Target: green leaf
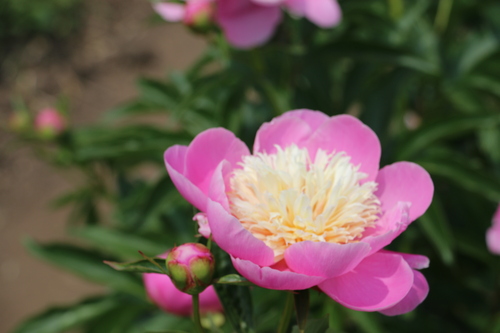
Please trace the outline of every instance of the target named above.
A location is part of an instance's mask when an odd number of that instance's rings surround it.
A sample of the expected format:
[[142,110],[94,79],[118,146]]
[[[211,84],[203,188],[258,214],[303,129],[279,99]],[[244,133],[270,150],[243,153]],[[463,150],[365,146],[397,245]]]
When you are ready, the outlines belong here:
[[[223,306],[225,315],[227,319],[231,324],[234,330],[238,333],[255,333],[254,325],[252,300],[249,287],[227,284],[213,284],[214,288]],[[230,274],[234,274],[235,270],[232,266],[229,256],[214,244],[212,246],[212,252],[215,256],[216,268],[216,274],[225,276]]]
[[352,310],[347,308],[343,308],[343,310],[359,327],[363,332],[368,333],[385,333],[386,331],[382,329],[375,316],[373,313],[364,312]]
[[72,229],[72,233],[77,236],[84,238],[90,241],[93,245],[102,250],[122,258],[130,258],[137,257],[139,250],[153,256],[165,252],[168,248],[163,244],[158,243],[134,234],[98,226],[87,226],[85,227]]
[[232,285],[249,286],[253,286],[254,284],[248,281],[248,280],[237,274],[229,274],[215,280],[214,279],[214,284],[228,284]]
[[50,262],[83,278],[91,281],[107,285],[117,290],[128,292],[141,297],[145,296],[141,280],[137,276],[124,272],[118,272],[103,263],[104,257],[97,253],[74,246],[62,244],[57,244],[39,245],[34,241],[29,239],[23,242],[31,253],[40,258]]
[[121,305],[119,299],[112,297],[100,297],[86,300],[78,304],[66,307],[59,307],[50,309],[24,322],[13,331],[13,333],[52,333],[65,332],[70,329],[77,327],[90,320],[100,316]]
[[121,263],[109,261],[104,261],[104,263],[108,265],[114,269],[118,271],[131,272],[146,273],[150,273],[167,274],[166,269],[161,269],[157,266],[165,266],[165,259],[159,258],[153,258],[156,265],[150,261],[146,259],[130,262]]
[[448,265],[452,264],[454,260],[453,248],[454,244],[453,236],[451,231],[443,208],[436,194],[435,195],[432,203],[424,215],[420,217],[418,224],[423,230],[431,242],[436,248],[444,263]]
[[468,132],[490,126],[493,124],[500,122],[500,114],[494,115],[469,116],[463,117],[455,117],[430,125],[425,126],[421,128],[416,132],[408,137],[404,142],[399,149],[397,160],[407,160],[422,150],[440,140],[451,139]]
[[[305,333],[325,333],[329,331],[329,323],[327,318],[322,318],[320,319],[313,319],[308,321],[305,328]],[[294,326],[292,330],[292,333],[299,333],[301,332],[298,326]]]

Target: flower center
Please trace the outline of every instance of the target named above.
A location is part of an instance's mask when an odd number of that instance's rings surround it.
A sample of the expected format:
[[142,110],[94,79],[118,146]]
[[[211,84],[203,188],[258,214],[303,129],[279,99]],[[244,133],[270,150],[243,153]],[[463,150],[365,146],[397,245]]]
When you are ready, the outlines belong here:
[[286,248],[297,242],[306,241],[339,243],[343,244],[358,241],[366,228],[372,226],[379,217],[380,203],[374,192],[378,184],[372,181],[360,183],[367,175],[358,171],[359,166],[354,166],[343,152],[329,154],[322,150],[318,150],[314,159],[311,159],[307,150],[292,145],[284,149],[278,147],[275,154],[258,153],[244,158],[240,169],[235,170],[230,181],[231,189],[228,194],[231,212],[241,222],[244,227],[273,250],[276,262],[282,259]]

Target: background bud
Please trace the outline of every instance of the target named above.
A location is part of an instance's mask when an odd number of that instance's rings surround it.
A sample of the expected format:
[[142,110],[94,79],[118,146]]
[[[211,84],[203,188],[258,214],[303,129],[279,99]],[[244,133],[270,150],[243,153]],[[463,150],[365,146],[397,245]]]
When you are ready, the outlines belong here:
[[63,132],[66,128],[66,121],[64,117],[56,110],[52,108],[47,108],[40,110],[36,116],[34,126],[36,131],[42,138],[47,139],[52,139]]
[[166,261],[166,265],[173,283],[180,291],[190,294],[197,294],[203,291],[212,281],[214,269],[214,258],[209,249],[202,244],[192,243],[187,243],[172,249],[168,255]]

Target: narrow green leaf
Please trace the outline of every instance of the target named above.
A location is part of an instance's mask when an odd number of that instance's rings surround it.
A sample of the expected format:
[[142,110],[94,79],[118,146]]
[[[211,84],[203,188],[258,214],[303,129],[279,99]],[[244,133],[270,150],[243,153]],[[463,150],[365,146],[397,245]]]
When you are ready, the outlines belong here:
[[126,258],[130,259],[138,256],[138,252],[139,250],[152,255],[163,253],[167,250],[166,246],[134,234],[122,232],[115,229],[111,229],[98,226],[87,226],[82,228],[76,228],[71,230],[74,235],[84,238],[90,241],[93,245],[102,250],[122,258]]
[[453,237],[445,214],[438,197],[435,195],[432,203],[424,215],[420,217],[418,224],[423,230],[440,255],[444,263],[449,265],[453,263],[454,259],[453,247],[454,245]]
[[401,146],[396,160],[407,160],[409,159],[420,151],[440,140],[450,139],[471,131],[490,126],[493,124],[500,122],[500,114],[494,115],[469,116],[465,117],[456,117],[437,123],[423,127],[413,134],[408,137]]
[[107,266],[103,263],[104,257],[97,253],[74,246],[62,244],[56,244],[40,245],[28,238],[24,243],[28,250],[34,255],[40,258],[48,261],[85,279],[95,282],[110,286],[115,289],[131,293],[138,296],[143,297],[144,291],[140,278],[132,274],[124,272],[118,272]]
[[344,312],[352,319],[363,332],[368,333],[386,333],[386,330],[383,330],[373,313],[364,312],[352,310],[351,309],[343,308]]
[[121,263],[109,261],[104,261],[104,263],[108,265],[114,269],[118,271],[132,272],[145,273],[150,273],[167,274],[167,272],[159,267],[165,264],[165,259],[159,258],[155,258],[153,259],[156,264],[154,264],[149,260],[145,259],[137,261],[131,262]]
[[13,331],[15,333],[52,333],[65,332],[70,329],[74,328],[92,319],[100,316],[119,306],[120,302],[117,298],[109,297],[102,297],[89,299],[74,305],[66,307],[59,307],[50,309],[24,322]]

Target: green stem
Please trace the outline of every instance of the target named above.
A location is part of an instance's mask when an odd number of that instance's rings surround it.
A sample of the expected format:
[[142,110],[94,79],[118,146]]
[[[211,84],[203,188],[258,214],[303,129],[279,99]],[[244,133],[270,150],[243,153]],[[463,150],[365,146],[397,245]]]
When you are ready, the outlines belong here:
[[288,293],[287,299],[285,305],[280,321],[278,328],[277,333],[286,333],[288,328],[290,324],[290,320],[291,320],[294,307],[294,297],[292,293]]
[[434,25],[435,29],[439,32],[443,32],[446,28],[447,27],[452,8],[453,4],[453,0],[440,0],[438,7]]
[[305,331],[309,306],[309,289],[304,290],[299,290],[294,292],[295,307],[297,318],[297,324],[300,333],[304,333]]
[[205,333],[205,331],[202,325],[201,324],[199,306],[199,294],[195,294],[197,295],[192,295],[193,313],[193,319],[195,327],[195,331],[198,333]]

